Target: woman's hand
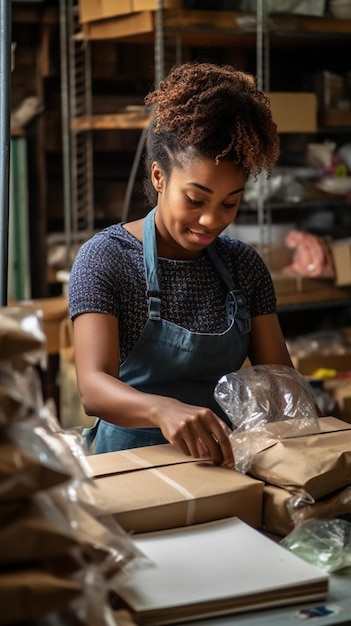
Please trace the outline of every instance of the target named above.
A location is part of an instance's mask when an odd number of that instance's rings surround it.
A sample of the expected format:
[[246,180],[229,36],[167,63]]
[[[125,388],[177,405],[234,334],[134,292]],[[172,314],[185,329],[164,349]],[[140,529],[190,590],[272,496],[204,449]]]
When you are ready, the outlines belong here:
[[156,413],[153,421],[161,430],[165,438],[182,452],[195,458],[210,457],[214,464],[219,465],[223,464],[230,468],[234,468],[234,458],[229,436],[229,429],[223,421],[219,418],[208,408],[186,404],[174,399],[161,396],[153,396],[153,401],[157,397],[155,409]]
[[78,316],[74,323],[75,357],[79,387],[84,408],[88,415],[97,415],[105,420],[123,427],[140,428],[159,427],[165,438],[182,452],[195,458],[208,457],[216,464],[224,464],[229,467],[234,467],[233,453],[228,436],[229,430],[223,421],[207,408],[185,404],[175,399],[139,391],[119,380],[119,339],[118,320],[111,315],[90,313]]

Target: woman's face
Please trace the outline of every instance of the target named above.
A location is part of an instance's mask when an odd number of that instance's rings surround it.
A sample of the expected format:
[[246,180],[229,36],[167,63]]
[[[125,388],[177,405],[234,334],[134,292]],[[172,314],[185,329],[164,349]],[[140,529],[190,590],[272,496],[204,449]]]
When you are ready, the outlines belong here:
[[156,162],[152,164],[152,181],[158,194],[157,210],[155,219],[157,231],[158,254],[167,258],[182,259],[189,259],[198,257],[204,249],[213,242],[228,225],[235,219],[239,206],[246,179],[244,170],[230,161],[221,160],[217,166],[211,158],[194,157],[186,160],[185,164],[180,167],[174,166],[167,182],[162,171]]

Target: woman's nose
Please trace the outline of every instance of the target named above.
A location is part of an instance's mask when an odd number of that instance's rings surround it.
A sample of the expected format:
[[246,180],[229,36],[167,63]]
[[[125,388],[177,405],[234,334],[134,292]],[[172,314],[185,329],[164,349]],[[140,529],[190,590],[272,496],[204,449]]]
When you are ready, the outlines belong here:
[[205,227],[209,230],[216,229],[218,226],[220,222],[220,217],[218,211],[214,209],[207,209],[203,211],[202,211],[201,215],[198,220],[200,225]]

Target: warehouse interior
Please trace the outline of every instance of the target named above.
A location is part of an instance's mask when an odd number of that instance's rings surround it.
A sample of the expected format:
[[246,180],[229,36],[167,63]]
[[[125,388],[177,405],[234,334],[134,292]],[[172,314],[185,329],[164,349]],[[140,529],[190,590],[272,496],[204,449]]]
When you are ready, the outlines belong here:
[[[235,12],[213,6],[178,9],[177,3],[163,9],[124,14],[110,17],[89,21],[89,10],[94,16],[94,3],[81,6],[78,2],[12,2],[12,42],[14,65],[11,77],[11,146],[14,217],[18,220],[9,249],[9,298],[48,300],[49,315],[65,315],[64,293],[71,264],[80,244],[95,232],[119,220],[131,220],[147,214],[149,207],[143,193],[142,135],[148,120],[142,100],[153,85],[174,63],[192,60],[228,63],[258,77],[263,89],[270,93],[280,133],[281,154],[268,188],[247,186],[241,209],[229,233],[258,247],[274,276],[280,320],[287,340],[321,331],[321,342],[340,340],[327,332],[341,330],[340,342],[346,341],[350,319],[351,278],[348,274],[351,223],[349,215],[350,189],[350,104],[349,35],[347,18],[333,15],[333,3],[317,3],[311,14],[271,12],[268,19],[256,20],[255,10],[241,2],[232,3]],[[284,237],[296,230],[324,239],[333,258],[334,275],[329,277],[327,267],[298,267],[306,246],[309,257],[308,241],[288,247]]]
[[[351,0],[13,0],[0,7],[5,59],[11,61],[0,80],[8,91],[9,111],[1,111],[2,161],[2,239],[0,331],[0,447],[4,445],[4,473],[0,472],[0,506],[3,494],[4,518],[0,525],[0,614],[0,624],[30,626],[123,626],[175,624],[201,625],[282,624],[312,616],[316,625],[350,623],[351,417]],[[235,472],[235,482],[227,468],[183,454],[172,445],[91,455],[85,450],[82,432],[96,424],[96,415],[85,411],[78,389],[73,328],[69,312],[68,289],[73,264],[82,245],[104,229],[145,218],[153,209],[145,193],[145,146],[151,115],[144,98],[178,65],[183,63],[229,65],[253,78],[258,89],[267,96],[279,136],[279,156],[270,175],[248,176],[236,217],[223,234],[248,244],[259,254],[272,279],[279,322],[296,377],[293,381],[303,414],[298,431],[282,430],[275,441],[275,430],[263,429],[266,439],[246,439],[251,417],[251,364],[248,355],[238,373],[242,403],[248,416],[233,450],[237,464],[243,453],[243,470]],[[305,535],[297,536],[296,545],[315,558],[300,572],[288,563],[286,587],[277,592],[280,574],[272,553],[272,588],[266,589],[259,566],[251,587],[223,598],[213,578],[188,598],[185,588],[164,601],[142,552],[162,563],[162,551],[177,563],[171,544],[184,551],[180,570],[158,572],[169,588],[187,569],[187,541],[194,541],[194,550],[215,559],[206,542],[212,539],[226,552],[227,531],[254,542],[265,559],[265,546],[246,536],[240,522],[293,551],[294,535],[308,521],[317,538],[343,532],[339,562],[331,544],[327,569],[322,547]],[[35,487],[11,486],[20,464],[30,482],[43,481],[34,499]],[[189,589],[203,568],[211,572],[211,562],[199,557],[186,582]],[[304,455],[307,447],[316,448],[312,478],[306,479]],[[256,442],[263,458],[247,470],[245,455]],[[227,553],[223,570],[213,561],[213,572],[226,577],[238,554]],[[22,530],[23,556],[17,554],[15,533]],[[284,382],[278,371],[277,387],[284,397]],[[151,543],[159,530],[164,544]],[[134,580],[138,592],[133,596],[128,580]],[[196,532],[203,524],[209,535]],[[316,405],[310,407],[306,388]],[[49,472],[39,480],[43,466]]]

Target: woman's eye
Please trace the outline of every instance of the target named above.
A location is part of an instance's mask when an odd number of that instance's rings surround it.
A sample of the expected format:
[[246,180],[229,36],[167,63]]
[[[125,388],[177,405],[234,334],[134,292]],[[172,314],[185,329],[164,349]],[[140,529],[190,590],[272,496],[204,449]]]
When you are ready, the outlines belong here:
[[236,203],[232,204],[227,203],[223,203],[223,205],[226,209],[230,210],[236,208],[237,204]]
[[187,201],[192,205],[196,206],[200,206],[202,203],[202,201],[197,200],[193,199],[188,196],[186,196]]

